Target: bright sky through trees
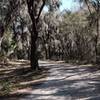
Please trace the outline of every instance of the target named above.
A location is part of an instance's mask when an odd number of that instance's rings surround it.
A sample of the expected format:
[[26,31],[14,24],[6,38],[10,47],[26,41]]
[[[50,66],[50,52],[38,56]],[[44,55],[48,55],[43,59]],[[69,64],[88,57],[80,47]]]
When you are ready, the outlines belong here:
[[[75,0],[61,0],[61,4],[62,3],[60,7],[60,10],[63,11],[64,9],[72,11],[77,11],[78,10],[80,6],[78,2],[75,2]],[[44,7],[44,10],[47,11],[49,9],[46,7]],[[78,0],[76,0],[76,1],[77,1]]]
[[78,2],[76,2],[73,0],[61,0],[62,4],[60,8],[61,10],[61,11],[65,9],[73,11],[79,10],[78,9],[80,5],[79,6]]

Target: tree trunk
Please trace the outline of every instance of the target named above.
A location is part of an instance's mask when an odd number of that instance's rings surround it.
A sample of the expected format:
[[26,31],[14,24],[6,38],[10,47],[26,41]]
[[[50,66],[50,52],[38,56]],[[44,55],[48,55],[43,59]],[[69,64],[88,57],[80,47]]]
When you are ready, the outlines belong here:
[[51,52],[50,43],[48,46],[48,58],[50,61],[51,57]]
[[96,39],[95,43],[96,41],[95,50],[96,58],[95,62],[97,63],[98,58],[97,60],[98,50],[98,44],[99,32],[99,18],[97,18],[97,34]]
[[48,54],[47,49],[48,48],[44,47],[45,53],[45,59],[48,59]]
[[39,69],[38,59],[37,52],[36,41],[34,41],[34,37],[32,35],[31,38],[31,55],[30,59],[31,63],[31,69],[35,70]]
[[38,31],[37,30],[36,23],[34,21],[32,25],[31,39],[31,55],[30,59],[31,63],[31,69],[35,70],[39,69],[38,59],[37,48],[36,44],[38,36]]

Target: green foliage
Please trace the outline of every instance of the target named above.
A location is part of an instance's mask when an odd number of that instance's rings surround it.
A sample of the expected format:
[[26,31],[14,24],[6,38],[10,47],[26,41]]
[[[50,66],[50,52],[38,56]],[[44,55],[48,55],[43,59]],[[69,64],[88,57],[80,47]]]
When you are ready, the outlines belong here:
[[11,89],[11,83],[8,81],[1,81],[0,84],[1,88],[0,91],[0,95],[5,95],[9,94],[12,90]]
[[16,45],[14,41],[12,39],[12,34],[9,32],[7,32],[7,34],[6,32],[2,41],[1,48],[2,46],[2,54],[7,57],[9,57],[14,51],[16,47]]

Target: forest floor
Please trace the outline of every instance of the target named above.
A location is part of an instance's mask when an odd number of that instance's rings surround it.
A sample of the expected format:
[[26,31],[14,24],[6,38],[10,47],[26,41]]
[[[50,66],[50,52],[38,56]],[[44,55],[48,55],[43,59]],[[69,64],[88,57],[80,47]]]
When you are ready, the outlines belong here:
[[[100,66],[94,66],[90,64],[84,65],[78,65],[65,63],[61,61],[40,61],[40,67],[42,67],[44,69],[37,72],[31,72],[29,69],[29,62],[27,61],[20,61],[16,62],[12,62],[2,67],[3,65],[0,66],[0,91],[2,95],[2,91],[6,90],[8,90],[4,92],[5,94],[4,96],[0,96],[0,100],[100,100]],[[9,93],[10,91],[10,96],[6,95],[8,91]],[[3,88],[2,86],[3,83]]]

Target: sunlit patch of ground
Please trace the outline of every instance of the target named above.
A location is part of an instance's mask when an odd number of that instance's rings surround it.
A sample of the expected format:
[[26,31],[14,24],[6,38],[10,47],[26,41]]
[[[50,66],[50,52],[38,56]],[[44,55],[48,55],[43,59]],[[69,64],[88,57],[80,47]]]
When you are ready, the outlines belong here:
[[30,66],[30,62],[26,60],[16,60],[14,61],[10,61],[5,63],[7,64],[0,64],[0,96],[3,95],[8,95],[10,92],[11,94],[18,90],[29,87],[34,83],[38,82],[42,80],[43,82],[43,80],[46,76],[47,75],[46,73],[47,69],[44,69],[44,68],[38,71],[31,71]]
[[[23,71],[27,73],[24,73],[24,75],[20,73],[19,70],[16,72],[19,72],[17,75],[20,76],[20,79],[18,78],[17,82],[19,82],[18,84],[21,86],[27,86],[22,89],[18,89],[10,93],[12,93],[12,94],[8,96],[1,97],[2,100],[100,100],[100,70],[99,66],[93,66],[89,64],[87,65],[74,65],[65,63],[61,61],[60,62],[48,61],[39,61],[41,67],[48,69],[41,73],[41,71],[37,73],[38,75],[36,76],[34,76],[36,73],[34,74],[30,73],[26,71]],[[35,78],[38,78],[36,79],[32,78],[32,74]],[[8,71],[7,73],[9,73]],[[24,78],[21,78],[22,77]],[[24,81],[21,81],[22,80]]]

